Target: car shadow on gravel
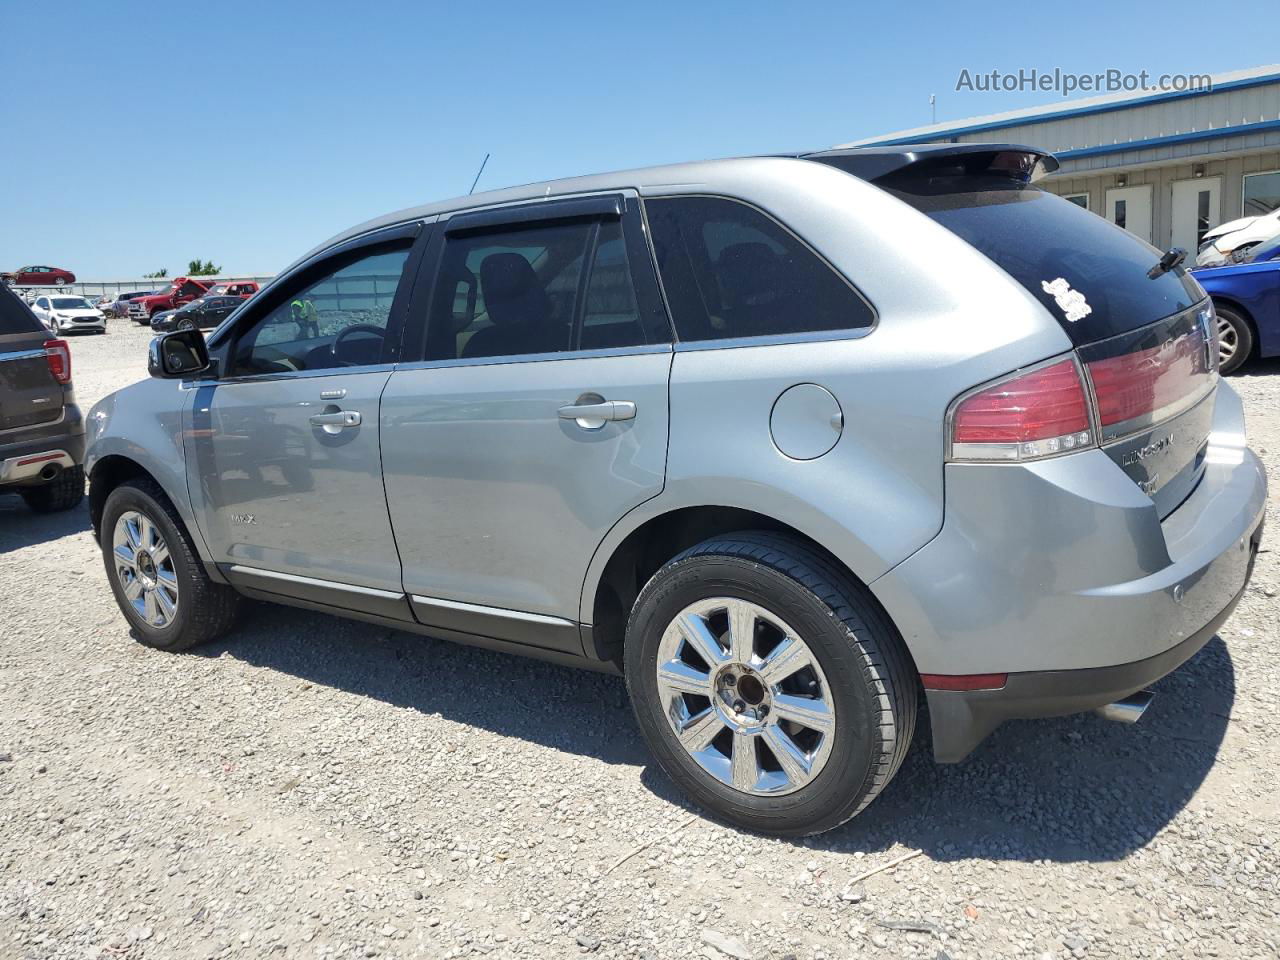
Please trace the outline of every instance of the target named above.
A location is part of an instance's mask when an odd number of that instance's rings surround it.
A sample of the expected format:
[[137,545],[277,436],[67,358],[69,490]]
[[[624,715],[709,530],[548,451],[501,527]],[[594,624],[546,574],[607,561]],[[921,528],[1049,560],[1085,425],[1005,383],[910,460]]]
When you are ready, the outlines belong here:
[[1247,362],[1236,372],[1226,378],[1228,383],[1240,379],[1249,379],[1255,377],[1265,377],[1280,376],[1280,357],[1273,357],[1265,359],[1255,359]]
[[1120,725],[1090,713],[1060,718],[1006,722],[961,765],[937,765],[929,755],[930,735],[922,730],[899,775],[863,814],[840,829],[812,840],[814,846],[834,850],[879,850],[897,843],[923,851],[934,860],[997,859],[1067,861],[1116,861],[1150,842],[1188,803],[1212,768],[1227,730],[1235,695],[1235,669],[1227,645],[1216,636],[1189,662],[1151,687],[1157,696],[1138,725]]
[[[879,852],[899,845],[922,850],[934,860],[990,859],[1072,861],[1113,861],[1148,843],[1186,805],[1212,767],[1226,730],[1235,695],[1234,667],[1226,645],[1215,637],[1195,658],[1154,686],[1157,696],[1139,725],[1125,726],[1088,714],[1058,719],[1006,722],[962,765],[935,765],[930,757],[928,730],[921,730],[902,770],[881,796],[859,817],[831,833],[796,843],[836,852]],[[243,625],[226,641],[200,648],[194,655],[227,656],[323,685],[612,764],[642,766],[641,782],[658,797],[684,808],[690,804],[650,759],[633,720],[621,679],[330,617],[266,604],[251,604]]]
[[466,646],[411,633],[265,603],[250,603],[240,626],[227,639],[198,647],[191,655],[219,656],[225,653],[244,662],[289,674],[307,681],[495,732],[560,750],[590,756],[611,764],[642,765],[648,761],[620,678]]
[[90,523],[87,502],[83,502],[74,509],[50,514],[40,514],[33,512],[18,494],[0,494],[0,554],[30,546],[55,541],[90,529]]

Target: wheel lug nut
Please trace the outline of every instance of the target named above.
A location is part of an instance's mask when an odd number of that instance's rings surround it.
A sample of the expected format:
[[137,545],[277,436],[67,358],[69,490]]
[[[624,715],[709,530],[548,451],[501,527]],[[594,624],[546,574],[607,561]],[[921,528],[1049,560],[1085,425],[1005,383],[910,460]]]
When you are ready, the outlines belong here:
[[734,712],[740,714],[745,711],[746,705],[742,700],[736,700],[733,705]]
[[758,709],[758,714],[761,719],[768,715],[769,709],[767,705],[762,704]]
[[727,686],[735,686],[737,677],[731,673],[726,675],[724,681]]

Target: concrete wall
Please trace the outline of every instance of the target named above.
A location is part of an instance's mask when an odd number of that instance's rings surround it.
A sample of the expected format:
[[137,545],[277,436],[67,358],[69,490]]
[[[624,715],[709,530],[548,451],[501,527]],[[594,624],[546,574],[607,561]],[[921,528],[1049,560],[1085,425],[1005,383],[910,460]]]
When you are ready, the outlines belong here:
[[[168,286],[173,277],[154,279],[132,279],[87,281],[79,282],[56,289],[81,295],[96,297],[108,293],[117,294],[127,292],[162,289]],[[274,278],[274,275],[244,275],[238,276],[200,277],[202,281],[216,283],[238,281],[257,281],[261,287]]]

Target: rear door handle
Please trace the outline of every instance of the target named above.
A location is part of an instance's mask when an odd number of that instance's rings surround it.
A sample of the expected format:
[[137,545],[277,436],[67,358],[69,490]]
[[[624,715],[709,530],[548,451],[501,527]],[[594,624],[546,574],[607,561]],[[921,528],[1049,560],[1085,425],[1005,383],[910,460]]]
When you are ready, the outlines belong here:
[[559,407],[558,414],[561,419],[573,420],[584,429],[601,429],[606,422],[635,419],[637,409],[636,403],[628,401],[601,401],[590,403],[577,403]]

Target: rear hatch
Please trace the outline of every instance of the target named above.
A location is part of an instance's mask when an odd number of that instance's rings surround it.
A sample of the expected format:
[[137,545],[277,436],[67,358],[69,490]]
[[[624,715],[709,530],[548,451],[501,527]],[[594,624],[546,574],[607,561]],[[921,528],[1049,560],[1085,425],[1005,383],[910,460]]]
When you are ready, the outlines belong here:
[[1076,205],[1030,183],[1031,163],[1018,163],[1002,151],[937,157],[896,170],[875,182],[977,248],[1035,297],[1064,329],[1082,362],[1103,450],[1153,500],[1161,517],[1167,516],[1192,492],[1202,473],[1217,380],[1216,326],[1206,294],[1181,266],[1162,272],[1155,269],[1161,253],[1122,229]]
[[0,432],[20,429],[54,421],[61,417],[64,399],[63,388],[53,376],[44,345],[50,338],[48,331],[29,309],[6,287],[0,285]]

